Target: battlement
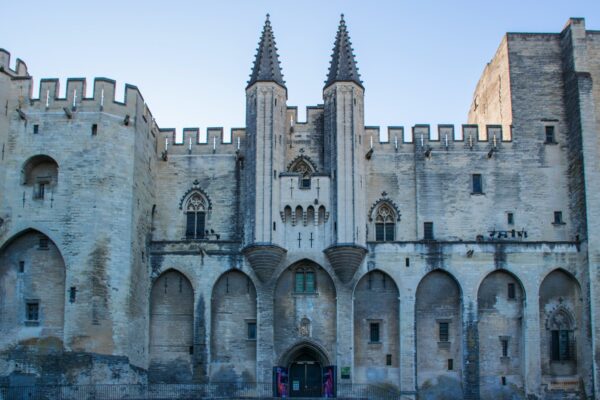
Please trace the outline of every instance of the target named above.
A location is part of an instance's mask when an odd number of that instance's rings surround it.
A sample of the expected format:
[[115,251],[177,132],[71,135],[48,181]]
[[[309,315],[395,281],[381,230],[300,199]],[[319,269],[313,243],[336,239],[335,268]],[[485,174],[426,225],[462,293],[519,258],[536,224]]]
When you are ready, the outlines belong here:
[[176,129],[172,128],[164,128],[159,130],[157,151],[159,155],[168,158],[169,156],[209,154],[238,154],[243,151],[245,144],[245,128],[231,128],[229,134],[225,136],[225,131],[223,127],[207,127],[204,132],[200,128],[194,127],[190,127],[182,129],[182,134],[178,135]]
[[512,126],[493,124],[484,125],[472,124],[463,124],[456,127],[452,124],[440,124],[433,127],[427,124],[418,124],[407,130],[402,126],[387,126],[387,135],[382,137],[379,126],[365,126],[365,134],[367,145],[374,151],[413,151],[415,147],[426,149],[452,149],[461,148],[487,150],[491,148],[500,148],[504,144],[512,142]]
[[29,78],[30,76],[28,73],[27,65],[21,59],[17,58],[14,69],[12,69],[10,65],[11,59],[11,54],[4,49],[0,48],[0,72],[4,72],[14,78],[22,77]]

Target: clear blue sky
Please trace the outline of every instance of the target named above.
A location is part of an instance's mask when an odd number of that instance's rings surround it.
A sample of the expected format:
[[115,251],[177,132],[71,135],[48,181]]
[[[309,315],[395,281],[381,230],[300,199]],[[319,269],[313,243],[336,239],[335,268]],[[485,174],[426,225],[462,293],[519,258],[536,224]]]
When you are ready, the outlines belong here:
[[585,17],[587,29],[600,31],[600,0],[414,1],[374,1],[306,0],[293,2],[281,1],[178,1],[27,1],[5,1],[1,7],[0,46],[26,62],[37,83],[42,78],[87,77],[90,84],[94,77],[107,77],[117,80],[121,97],[125,82],[139,87],[160,127],[193,127],[222,126],[227,129],[245,125],[245,89],[266,12],[270,13],[288,92],[288,105],[298,105],[302,121],[305,106],[322,103],[322,93],[340,13],[344,12],[366,92],[365,107],[366,125],[412,125],[416,123],[464,123],[476,83],[485,65],[494,54],[505,32],[559,32],[569,17]]

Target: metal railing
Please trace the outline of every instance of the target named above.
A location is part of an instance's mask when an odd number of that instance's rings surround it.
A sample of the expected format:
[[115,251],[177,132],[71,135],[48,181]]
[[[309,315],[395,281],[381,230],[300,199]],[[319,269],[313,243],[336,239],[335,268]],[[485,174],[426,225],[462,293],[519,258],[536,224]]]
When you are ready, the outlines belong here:
[[[228,382],[226,383],[183,384],[104,384],[82,385],[47,385],[43,384],[30,386],[0,386],[0,400],[171,400],[180,399],[184,400],[217,399],[271,399],[273,395],[272,383],[242,383]],[[339,383],[337,387],[337,399],[358,399],[393,400],[401,398],[398,391],[386,385]]]

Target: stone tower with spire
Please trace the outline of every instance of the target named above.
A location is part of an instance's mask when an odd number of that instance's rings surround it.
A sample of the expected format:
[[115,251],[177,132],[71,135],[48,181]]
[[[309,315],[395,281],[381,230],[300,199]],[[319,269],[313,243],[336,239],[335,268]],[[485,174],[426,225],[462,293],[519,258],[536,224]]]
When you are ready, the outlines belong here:
[[361,81],[346,24],[342,13],[335,41],[329,71],[323,92],[324,104],[324,161],[326,170],[330,171],[332,178],[331,201],[334,221],[331,246],[325,252],[336,273],[343,282],[348,282],[360,265],[366,253],[366,221],[364,211],[366,207],[365,157],[364,132],[364,88]]
[[285,252],[277,235],[277,220],[279,213],[280,194],[276,176],[285,168],[284,152],[286,140],[284,133],[285,125],[287,93],[278,57],[277,50],[270,20],[267,14],[257,51],[251,75],[246,88],[246,129],[247,145],[244,163],[244,188],[246,194],[243,199],[244,219],[244,253],[257,274],[262,281],[269,280],[273,270],[279,263]]

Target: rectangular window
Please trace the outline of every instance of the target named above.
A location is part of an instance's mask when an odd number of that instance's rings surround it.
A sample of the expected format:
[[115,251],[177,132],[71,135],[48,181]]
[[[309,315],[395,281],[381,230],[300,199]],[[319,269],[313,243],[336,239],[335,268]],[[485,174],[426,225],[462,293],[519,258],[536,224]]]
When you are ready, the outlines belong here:
[[24,273],[25,269],[25,262],[23,261],[19,261],[19,271],[20,273]]
[[39,126],[38,124],[34,124],[33,127],[33,132],[34,134],[38,134],[39,132]]
[[76,300],[76,296],[77,290],[75,286],[71,286],[69,292],[69,299],[70,303],[74,303]]
[[424,239],[427,240],[432,240],[434,239],[433,228],[433,222],[424,222]]
[[97,135],[98,130],[98,126],[97,124],[93,124],[91,129],[91,133],[93,136]]
[[545,126],[545,143],[556,143],[555,138],[555,127],[553,126]]
[[391,366],[392,364],[392,354],[387,354],[386,357],[386,364],[387,366]]
[[439,341],[442,342],[448,342],[449,340],[449,323],[447,322],[440,322],[439,325]]
[[308,293],[314,293],[315,291],[315,281],[314,272],[306,272],[305,275],[305,292]]
[[47,250],[49,247],[49,241],[47,237],[40,237],[39,240],[39,249],[43,250]]
[[301,188],[304,189],[309,189],[311,186],[311,179],[309,178],[302,178],[301,181]]
[[28,301],[26,304],[26,320],[29,321],[39,321],[39,302],[35,301]]
[[507,215],[507,224],[510,225],[514,225],[514,214],[512,212],[508,212]]
[[302,272],[297,272],[295,275],[295,291],[296,293],[300,293],[304,292],[304,273]]
[[569,361],[574,359],[574,340],[573,331],[567,330],[551,330],[551,357],[552,361]]
[[482,178],[481,174],[473,174],[472,177],[472,193],[476,194],[480,194],[483,193],[482,186]]
[[376,241],[384,241],[384,229],[385,225],[382,223],[376,223],[375,225]]
[[563,224],[563,220],[562,213],[561,211],[555,211],[554,214],[554,224]]
[[506,384],[506,378],[507,377],[503,376],[501,378],[501,383],[504,387]]
[[447,362],[447,370],[451,371],[452,369],[453,371],[453,359],[448,359]]
[[393,241],[394,239],[394,232],[395,224],[391,223],[386,223],[385,226],[385,240],[388,241]]
[[256,327],[257,329],[256,322],[254,321],[247,323],[247,339],[252,340],[256,340],[257,334],[257,332]]
[[46,190],[47,182],[38,182],[35,189],[34,198],[39,199],[44,199]]
[[507,288],[507,293],[508,299],[514,299],[516,298],[515,285],[514,283],[508,283]]
[[380,343],[380,324],[378,323],[370,323],[370,342],[373,343]]
[[502,353],[502,357],[508,357],[508,339],[501,339],[501,345]]
[[186,232],[186,238],[194,238],[195,236],[195,213],[191,212],[187,212]]

